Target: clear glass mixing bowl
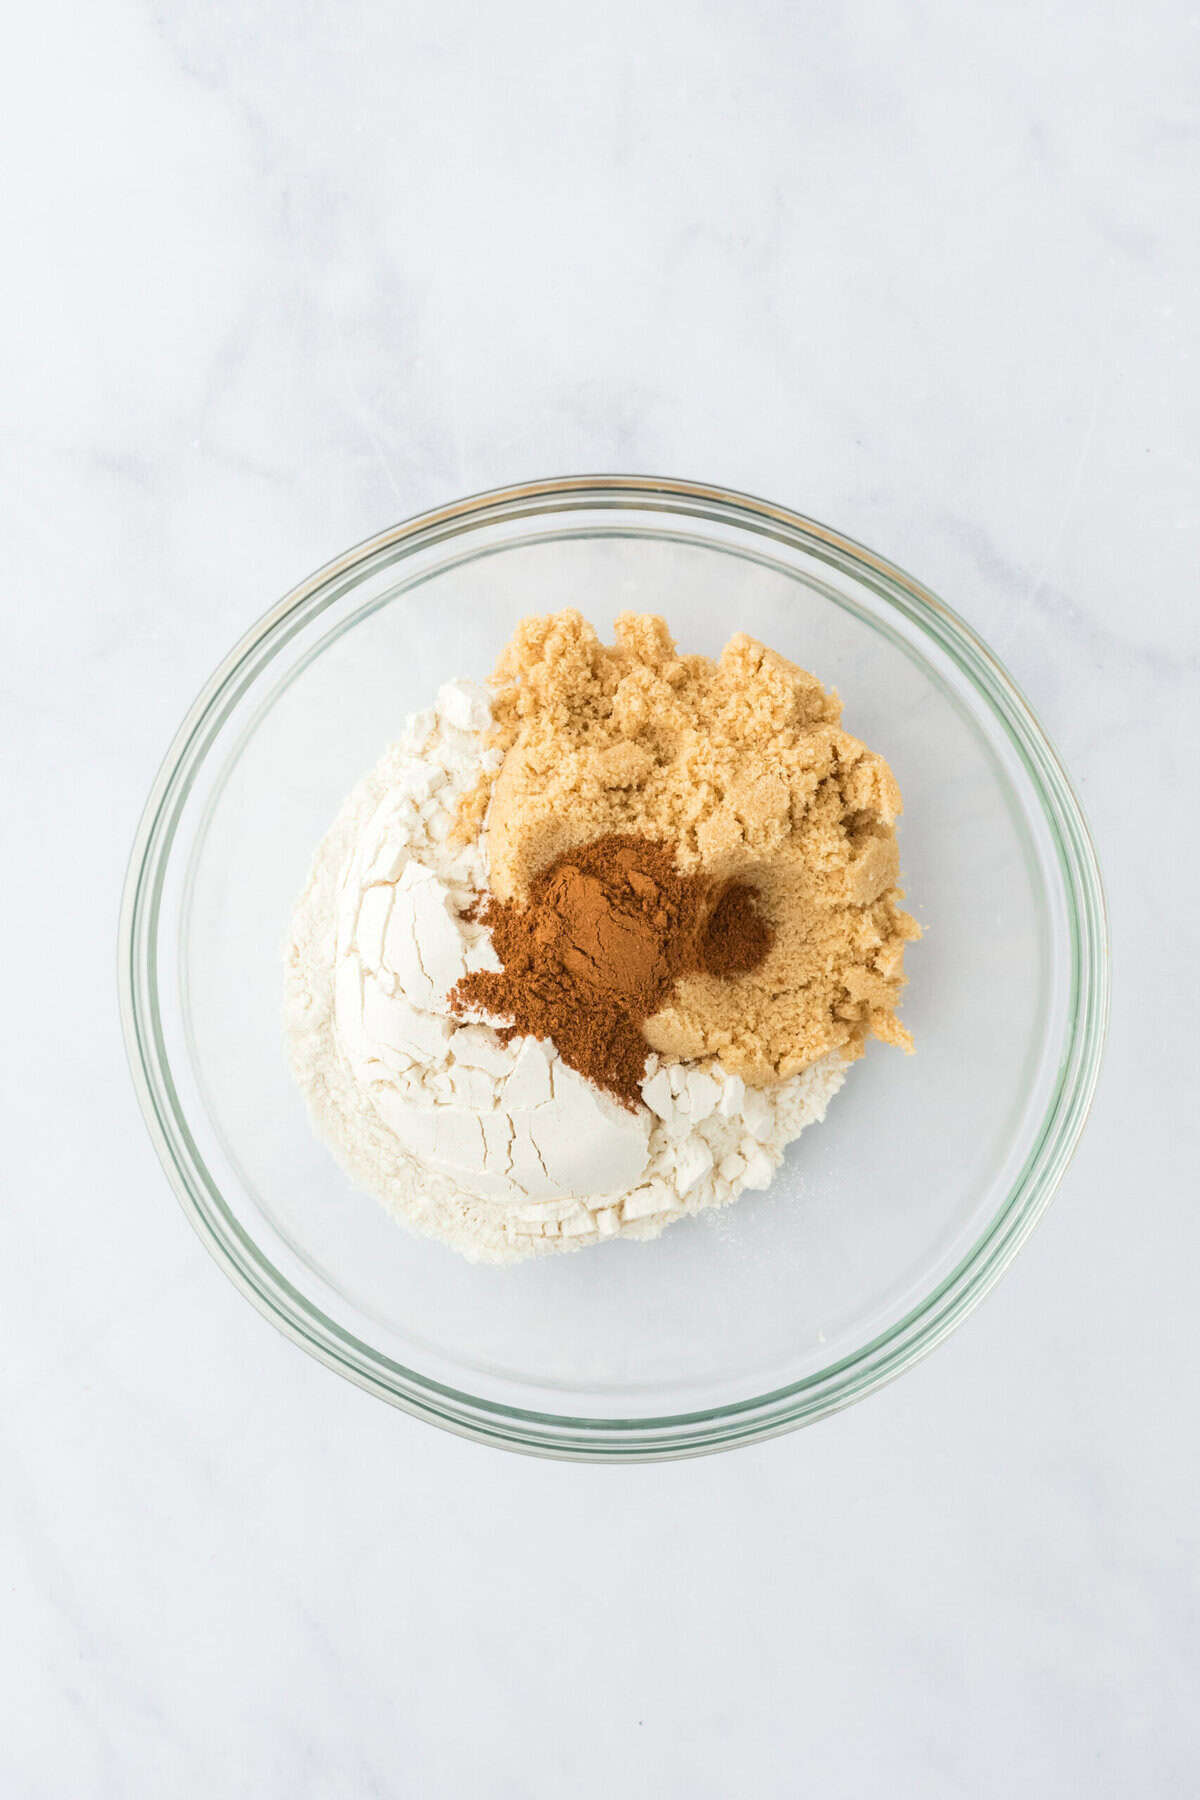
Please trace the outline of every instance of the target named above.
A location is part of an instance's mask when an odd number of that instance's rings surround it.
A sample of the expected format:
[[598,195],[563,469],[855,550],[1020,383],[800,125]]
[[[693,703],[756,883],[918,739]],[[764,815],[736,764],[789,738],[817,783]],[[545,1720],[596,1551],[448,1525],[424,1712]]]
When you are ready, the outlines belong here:
[[[1106,936],[1100,875],[1081,811],[1052,748],[1009,676],[964,622],[899,568],[820,524],[750,497],[680,481],[609,476],[550,480],[471,498],[398,526],[334,561],[275,606],[228,655],[186,717],[152,790],[131,859],[121,926],[122,1008],[133,1077],[158,1153],[190,1219],[217,1260],[269,1320],[336,1371],[423,1418],[501,1446],[578,1458],[661,1458],[733,1446],[816,1419],[876,1388],[938,1343],[997,1279],[1048,1202],[1081,1131],[1100,1061],[1107,1006]],[[873,1045],[826,1118],[795,1144],[771,1189],[643,1244],[623,1241],[511,1268],[473,1267],[439,1244],[410,1236],[349,1183],[314,1136],[285,1066],[281,1036],[281,944],[313,851],[344,795],[413,711],[450,675],[484,676],[522,613],[578,607],[604,632],[621,609],[662,611],[684,649],[715,654],[733,630],[753,633],[842,692],[846,726],[889,759],[905,796],[901,843],[906,893],[927,934],[911,951],[904,1015],[919,1047],[913,1058]]]

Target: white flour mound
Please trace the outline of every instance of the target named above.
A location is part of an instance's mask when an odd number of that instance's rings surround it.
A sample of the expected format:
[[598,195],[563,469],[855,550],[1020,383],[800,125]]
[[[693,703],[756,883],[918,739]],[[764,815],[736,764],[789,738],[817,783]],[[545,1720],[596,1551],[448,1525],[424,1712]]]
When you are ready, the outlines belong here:
[[467,967],[497,966],[485,928],[460,916],[488,883],[483,837],[464,849],[447,842],[459,802],[499,757],[482,742],[491,718],[485,691],[468,682],[451,682],[440,689],[437,708],[414,716],[374,770],[352,791],[320,847],[294,916],[286,953],[285,1028],[291,1065],[317,1131],[349,1174],[410,1228],[438,1238],[473,1261],[508,1262],[622,1236],[652,1239],[673,1221],[768,1185],[788,1143],[823,1115],[847,1065],[833,1056],[772,1089],[750,1089],[715,1062],[664,1065],[649,1056],[640,1115],[622,1108],[564,1064],[553,1047],[525,1037],[506,1046],[487,1021],[458,1022],[450,1016],[446,995]]

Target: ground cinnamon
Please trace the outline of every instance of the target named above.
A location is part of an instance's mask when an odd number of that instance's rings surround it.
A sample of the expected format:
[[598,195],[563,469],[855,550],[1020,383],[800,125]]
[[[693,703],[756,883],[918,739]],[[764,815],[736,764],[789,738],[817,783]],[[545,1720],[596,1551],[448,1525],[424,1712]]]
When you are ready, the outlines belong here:
[[558,857],[532,879],[527,903],[486,898],[480,908],[504,971],[474,971],[457,985],[450,999],[456,1012],[478,1011],[513,1021],[501,1035],[551,1039],[565,1062],[629,1106],[638,1104],[648,1048],[642,1025],[667,1002],[679,977],[693,972],[727,977],[754,969],[771,948],[773,929],[759,912],[754,890],[744,884],[715,882],[705,873],[680,874],[672,845],[633,835],[608,834]]
[[774,933],[759,910],[759,899],[754,889],[742,883],[730,882],[720,894],[710,914],[702,940],[700,968],[703,973],[729,978],[750,972],[762,962],[773,942]]

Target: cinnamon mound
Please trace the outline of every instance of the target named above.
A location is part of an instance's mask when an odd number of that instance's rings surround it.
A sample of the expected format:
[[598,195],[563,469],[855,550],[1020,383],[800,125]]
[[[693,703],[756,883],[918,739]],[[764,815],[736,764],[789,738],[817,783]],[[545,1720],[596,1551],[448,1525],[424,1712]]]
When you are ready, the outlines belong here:
[[456,1012],[479,1011],[513,1021],[500,1035],[551,1038],[565,1062],[629,1106],[638,1105],[648,1047],[643,1024],[669,1000],[677,979],[696,970],[722,979],[754,969],[770,948],[772,935],[747,887],[716,882],[702,872],[680,874],[672,846],[631,835],[607,835],[559,857],[534,877],[527,902],[486,899],[480,908],[504,971],[476,971],[463,978],[450,997]]

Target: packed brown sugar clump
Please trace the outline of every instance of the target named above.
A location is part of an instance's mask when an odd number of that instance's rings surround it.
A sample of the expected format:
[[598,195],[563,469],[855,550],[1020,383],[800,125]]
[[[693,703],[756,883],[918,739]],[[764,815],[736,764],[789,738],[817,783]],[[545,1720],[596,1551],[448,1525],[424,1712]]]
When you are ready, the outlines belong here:
[[635,836],[607,835],[560,856],[534,876],[526,902],[488,899],[481,908],[504,971],[476,971],[460,982],[450,998],[459,1012],[476,1010],[513,1021],[500,1035],[550,1038],[566,1062],[630,1107],[638,1103],[648,1047],[643,1026],[670,998],[678,978],[695,970],[727,978],[755,968],[769,951],[773,934],[759,913],[753,891],[735,883],[716,883],[702,871],[682,874],[670,845]]
[[622,614],[613,646],[605,646],[579,612],[524,619],[496,669],[496,740],[505,757],[490,793],[476,796],[477,817],[489,801],[486,828],[492,893],[499,904],[529,905],[537,877],[560,859],[597,839],[622,835],[670,845],[677,872],[753,891],[755,910],[771,937],[758,965],[740,972],[702,966],[679,974],[641,1026],[647,1045],[669,1058],[719,1057],[725,1067],[759,1083],[787,1078],[833,1051],[856,1057],[869,1035],[910,1047],[896,1013],[903,982],[903,951],[919,930],[902,908],[895,823],[902,801],[888,764],[840,728],[841,703],[818,679],[742,633],[732,637],[718,660],[678,654],[662,618]]

